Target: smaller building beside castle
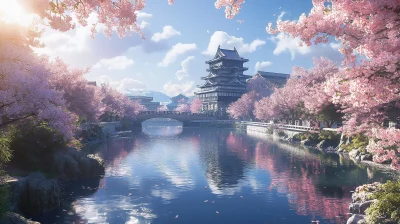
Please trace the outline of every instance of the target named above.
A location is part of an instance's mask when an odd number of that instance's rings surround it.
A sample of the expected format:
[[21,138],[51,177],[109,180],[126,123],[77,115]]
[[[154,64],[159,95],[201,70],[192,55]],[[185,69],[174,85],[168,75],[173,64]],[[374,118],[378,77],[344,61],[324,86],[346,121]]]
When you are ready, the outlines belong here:
[[286,83],[290,76],[289,74],[277,73],[271,72],[259,71],[253,76],[260,76],[271,82],[273,84],[278,87],[283,87]]
[[151,102],[153,101],[153,97],[143,96],[127,96],[133,101],[139,101],[139,103],[145,107],[149,111],[156,111],[159,106],[160,106],[160,102]]
[[183,103],[187,103],[189,100],[189,98],[181,94],[178,95],[170,98],[171,102],[171,103],[166,105],[169,111],[173,111],[177,108],[179,104]]

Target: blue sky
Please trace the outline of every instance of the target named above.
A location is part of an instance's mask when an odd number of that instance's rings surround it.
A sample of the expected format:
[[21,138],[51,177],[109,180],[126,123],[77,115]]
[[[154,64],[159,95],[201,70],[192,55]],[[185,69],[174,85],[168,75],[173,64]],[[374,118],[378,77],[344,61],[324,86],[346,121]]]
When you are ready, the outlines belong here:
[[[199,84],[204,82],[199,78],[207,75],[205,61],[212,58],[218,45],[224,48],[237,48],[241,56],[250,60],[246,65],[249,69],[245,74],[253,76],[256,72],[256,64],[259,70],[284,73],[290,73],[293,66],[300,66],[309,68],[312,64],[312,58],[322,56],[338,61],[341,56],[336,50],[339,45],[335,42],[315,47],[299,47],[299,40],[286,37],[282,34],[278,35],[271,35],[267,33],[265,28],[269,22],[275,23],[279,16],[284,20],[296,20],[304,12],[309,12],[312,6],[310,0],[254,0],[245,2],[241,11],[234,19],[230,20],[225,18],[223,9],[217,10],[214,6],[214,0],[176,0],[174,5],[168,5],[167,0],[148,0],[145,9],[139,13],[139,22],[146,37],[145,41],[136,33],[121,39],[115,34],[110,38],[104,36],[101,31],[92,39],[88,28],[80,27],[67,33],[61,33],[53,31],[47,31],[42,38],[47,48],[43,50],[54,57],[60,57],[74,67],[92,66],[92,70],[87,76],[89,81],[108,82],[112,86],[122,92],[127,93],[136,89],[153,90],[163,92],[172,97],[180,93],[191,95]],[[90,19],[95,22],[95,15]],[[237,21],[244,20],[243,24]]]

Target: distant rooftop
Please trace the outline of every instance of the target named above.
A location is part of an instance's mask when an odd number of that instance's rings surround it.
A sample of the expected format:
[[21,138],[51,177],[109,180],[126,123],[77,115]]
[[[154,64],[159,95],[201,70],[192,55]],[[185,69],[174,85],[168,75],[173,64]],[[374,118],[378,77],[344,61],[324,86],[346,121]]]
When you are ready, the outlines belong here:
[[286,79],[290,77],[290,75],[288,74],[279,73],[269,72],[259,71],[256,73],[264,77],[265,78],[269,77],[270,78],[284,78]]
[[96,81],[88,81],[88,85],[97,86]]
[[211,60],[206,62],[211,62],[221,58],[231,60],[248,61],[248,59],[245,59],[240,56],[235,48],[232,50],[219,48],[221,47],[219,45],[215,56],[214,59]]
[[138,95],[134,96],[128,96],[128,98],[138,100],[149,100],[149,99],[153,100],[153,97]]
[[182,99],[187,99],[189,98],[183,95],[184,94],[180,94],[174,97],[171,97],[171,99],[172,101],[181,99],[184,98]]

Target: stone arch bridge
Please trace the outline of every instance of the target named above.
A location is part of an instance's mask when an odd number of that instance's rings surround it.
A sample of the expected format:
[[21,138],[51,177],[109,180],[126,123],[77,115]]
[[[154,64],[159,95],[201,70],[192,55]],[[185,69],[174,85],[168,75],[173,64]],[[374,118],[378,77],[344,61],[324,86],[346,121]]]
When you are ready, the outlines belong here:
[[137,115],[135,120],[134,121],[135,126],[141,126],[142,122],[154,118],[168,118],[176,120],[182,122],[184,126],[188,125],[192,121],[207,121],[216,120],[215,116],[210,115],[206,114],[194,113],[187,112],[165,111],[142,111]]

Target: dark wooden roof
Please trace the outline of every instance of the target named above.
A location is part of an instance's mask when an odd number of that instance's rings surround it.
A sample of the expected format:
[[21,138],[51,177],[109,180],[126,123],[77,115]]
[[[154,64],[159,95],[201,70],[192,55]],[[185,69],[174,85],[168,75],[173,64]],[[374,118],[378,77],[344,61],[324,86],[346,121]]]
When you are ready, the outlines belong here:
[[233,60],[247,62],[248,60],[249,59],[245,59],[240,56],[235,48],[232,50],[219,48],[221,47],[219,45],[215,56],[214,59],[205,62],[207,63],[211,63],[215,61],[217,61],[221,59],[229,60]]
[[288,74],[278,73],[270,72],[258,71],[257,74],[258,74],[265,78],[282,78],[287,79],[291,76]]

